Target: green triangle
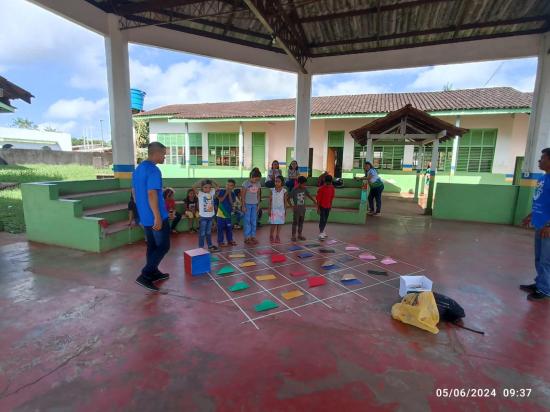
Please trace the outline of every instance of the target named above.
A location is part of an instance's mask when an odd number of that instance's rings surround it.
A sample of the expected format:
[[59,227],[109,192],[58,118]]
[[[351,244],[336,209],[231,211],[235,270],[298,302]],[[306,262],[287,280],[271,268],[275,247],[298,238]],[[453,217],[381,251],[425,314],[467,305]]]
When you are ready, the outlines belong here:
[[247,289],[249,288],[249,285],[245,282],[238,282],[228,288],[229,290],[230,291],[235,292]]
[[216,274],[220,276],[221,276],[235,272],[232,266],[228,266],[228,265],[223,267],[219,270],[218,270]]
[[274,302],[270,300],[265,300],[260,303],[261,304],[255,305],[255,310],[258,312],[265,311],[276,308],[279,306]]
[[212,255],[211,258],[211,262],[218,262],[219,260],[219,258],[215,256]]

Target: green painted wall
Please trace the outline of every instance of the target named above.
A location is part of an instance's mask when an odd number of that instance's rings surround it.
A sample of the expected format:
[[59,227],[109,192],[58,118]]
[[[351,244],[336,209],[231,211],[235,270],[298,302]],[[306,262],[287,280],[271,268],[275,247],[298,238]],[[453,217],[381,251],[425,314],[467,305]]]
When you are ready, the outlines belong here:
[[532,201],[535,188],[531,187],[519,186],[518,193],[518,199],[514,219],[514,224],[518,225],[527,215],[531,213],[532,207]]
[[518,196],[519,186],[457,184],[439,183],[437,193],[434,204],[433,218],[440,219],[468,221],[505,224],[513,224]]

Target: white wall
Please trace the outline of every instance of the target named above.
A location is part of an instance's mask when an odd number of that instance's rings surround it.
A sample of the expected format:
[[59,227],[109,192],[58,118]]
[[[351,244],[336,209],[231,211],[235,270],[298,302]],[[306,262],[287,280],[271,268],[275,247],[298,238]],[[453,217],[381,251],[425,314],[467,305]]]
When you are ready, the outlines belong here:
[[72,151],[72,145],[70,133],[48,132],[43,131],[17,128],[10,128],[0,127],[0,148],[5,144],[12,144],[14,148],[21,149],[40,149],[44,146],[48,146],[53,150]]
[[[461,116],[461,127],[475,129],[485,129],[494,128],[498,129],[493,172],[508,174],[513,173],[516,156],[523,156],[527,139],[528,121],[530,117],[526,114],[503,114],[501,115],[477,115]],[[310,145],[314,150],[313,169],[324,170],[326,166],[326,160],[328,137],[328,131],[345,131],[343,168],[348,171],[353,165],[354,142],[349,132],[373,121],[375,118],[360,118],[358,119],[326,119],[311,120]],[[245,167],[250,167],[252,148],[251,136],[252,132],[266,132],[266,169],[270,165],[272,160],[286,161],[286,147],[293,147],[294,121],[268,121],[266,122],[243,122],[244,136],[244,151]],[[204,123],[189,123],[189,132],[201,132],[203,136],[203,153],[207,154],[207,132],[239,132],[239,122],[206,122]],[[151,141],[156,140],[156,133],[184,133],[185,129],[184,123],[169,123],[163,119],[151,119],[150,123]],[[456,116],[440,116],[442,120],[455,124]]]

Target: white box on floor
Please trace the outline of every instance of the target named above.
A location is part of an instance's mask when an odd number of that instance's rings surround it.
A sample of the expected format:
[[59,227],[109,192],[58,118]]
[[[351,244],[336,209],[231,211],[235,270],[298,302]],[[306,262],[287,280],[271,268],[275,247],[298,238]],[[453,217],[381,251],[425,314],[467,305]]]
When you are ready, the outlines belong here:
[[407,275],[403,276],[400,276],[400,283],[399,294],[402,298],[408,293],[412,292],[416,292],[431,291],[432,289],[433,283],[430,279],[425,276],[416,276]]

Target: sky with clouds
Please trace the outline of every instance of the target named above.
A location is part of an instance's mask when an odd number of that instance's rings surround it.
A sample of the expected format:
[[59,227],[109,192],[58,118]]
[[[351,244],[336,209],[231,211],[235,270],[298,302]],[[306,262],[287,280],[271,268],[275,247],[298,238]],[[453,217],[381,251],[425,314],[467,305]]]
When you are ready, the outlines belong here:
[[[50,126],[77,136],[87,135],[100,138],[100,120],[103,120],[105,138],[109,136],[108,124],[109,120],[104,38],[24,0],[1,0],[0,5],[0,16],[26,16],[22,18],[3,19],[0,35],[0,74],[35,95],[31,105],[19,100],[12,102],[18,109],[15,114],[0,114],[0,126],[10,125],[17,116],[27,118],[43,127]],[[146,91],[145,108],[150,109],[167,104],[249,100],[295,97],[295,75],[287,73],[139,45],[129,45],[131,86]],[[347,74],[315,76],[313,80],[313,96],[391,92],[437,91],[450,83],[454,89],[499,86],[511,86],[523,91],[533,91],[536,69],[536,58],[485,62]]]

